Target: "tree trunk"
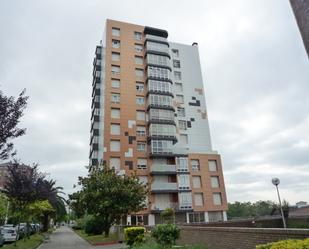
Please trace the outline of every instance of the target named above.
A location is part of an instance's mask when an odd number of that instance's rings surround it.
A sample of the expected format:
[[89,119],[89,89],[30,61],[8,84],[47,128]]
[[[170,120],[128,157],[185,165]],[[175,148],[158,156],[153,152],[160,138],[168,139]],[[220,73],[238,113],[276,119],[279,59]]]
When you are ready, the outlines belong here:
[[43,232],[47,232],[49,227],[49,215],[48,214],[44,214],[43,221]]

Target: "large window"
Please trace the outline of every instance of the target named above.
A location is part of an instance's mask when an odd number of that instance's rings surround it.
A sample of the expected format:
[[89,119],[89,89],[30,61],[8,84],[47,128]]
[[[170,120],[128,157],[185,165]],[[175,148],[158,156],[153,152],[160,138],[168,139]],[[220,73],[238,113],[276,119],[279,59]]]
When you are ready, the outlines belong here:
[[167,44],[160,43],[149,41],[147,41],[146,45],[146,49],[149,50],[157,51],[162,52],[169,53],[169,48]]
[[112,52],[112,61],[120,61],[120,53],[114,52]]
[[140,82],[137,82],[136,85],[136,90],[139,92],[143,92],[144,90],[144,83]]
[[149,97],[149,101],[151,102],[148,102],[152,105],[166,106],[170,106],[174,105],[172,103],[172,97],[163,95],[157,95],[151,94]]
[[136,98],[136,104],[139,105],[144,105],[145,103],[144,97],[138,96]]
[[152,140],[151,143],[151,147],[152,153],[161,153],[168,154],[172,153],[173,143],[173,141],[159,140]]
[[185,117],[185,109],[181,107],[177,107],[177,116],[180,117]]
[[189,213],[189,223],[196,223],[205,222],[205,216],[204,212],[192,212],[194,213]]
[[143,57],[139,56],[135,56],[135,63],[138,65],[143,65]]
[[118,93],[112,93],[111,96],[111,102],[114,103],[120,103],[120,94]]
[[179,56],[179,50],[177,49],[172,49],[172,51],[173,57],[178,58]]
[[138,111],[136,112],[137,116],[136,119],[141,121],[145,121],[145,111]]
[[149,129],[151,137],[152,136],[175,136],[176,132],[176,129],[174,125],[158,124],[151,124]]
[[137,126],[136,130],[137,136],[146,136],[146,127],[144,126]]
[[147,57],[147,62],[148,64],[152,64],[164,66],[168,66],[170,65],[169,62],[169,58],[166,56],[152,54],[148,54]]
[[201,176],[194,176],[192,177],[193,181],[193,187],[196,188],[201,188]]
[[111,157],[110,160],[110,168],[113,168],[117,171],[119,171],[121,166],[121,163],[120,158],[116,157]]
[[117,66],[113,65],[111,69],[112,75],[119,75],[120,73],[120,66]]
[[218,188],[219,186],[219,177],[217,176],[212,176],[211,179],[211,187],[214,188]]
[[173,67],[176,68],[180,68],[180,61],[178,60],[173,60]]
[[135,44],[135,52],[141,53],[143,50],[143,46],[140,44]]
[[209,171],[216,172],[217,170],[217,165],[215,160],[210,160],[208,161],[209,167]]
[[118,36],[119,38],[120,34],[120,29],[118,28],[114,28],[113,26],[112,31],[112,35],[114,36]]
[[111,140],[110,145],[110,151],[115,152],[119,152],[120,150],[120,141],[118,140]]
[[187,174],[178,174],[178,183],[179,189],[190,189],[190,182],[189,175]]
[[175,80],[181,80],[182,78],[181,72],[175,71],[174,70],[174,74]]
[[140,169],[147,169],[147,159],[145,158],[138,158],[137,161],[137,168]]
[[111,86],[114,88],[120,88],[120,80],[118,79],[112,79],[111,82]]
[[183,193],[179,193],[179,197],[180,201],[179,200],[180,207],[191,207],[192,205],[192,195],[189,191],[188,193],[184,192]]
[[111,111],[111,118],[114,118],[119,119],[120,117],[120,109],[116,108],[112,108]]
[[148,86],[150,91],[167,92],[171,92],[171,84],[170,82],[162,81],[153,80],[149,80],[148,82]]
[[195,159],[192,159],[191,162],[192,171],[200,171],[200,165],[199,160]]
[[184,120],[178,120],[178,126],[180,130],[186,130],[187,128],[187,122]]
[[150,115],[150,120],[165,120],[174,121],[174,111],[169,110],[157,109],[150,109],[149,113]]
[[137,145],[137,151],[144,152],[146,151],[146,143],[144,142],[139,142],[138,140]]
[[111,124],[111,135],[120,135],[120,124]]
[[188,170],[188,159],[185,157],[180,157],[176,158],[176,160],[177,170],[181,172],[187,172]]
[[195,206],[203,206],[204,202],[203,197],[203,193],[196,193],[195,192],[194,197]]
[[143,69],[135,69],[135,73],[136,77],[141,78],[144,76],[144,72]]
[[170,77],[170,71],[168,69],[164,68],[155,67],[151,66],[148,66],[147,71],[148,69],[148,77],[152,77],[160,79],[169,79]]
[[115,48],[120,48],[120,40],[117,40],[113,39],[112,42],[112,47]]
[[142,40],[142,33],[140,32],[134,32],[134,36],[136,40]]
[[213,201],[214,205],[222,205],[222,200],[221,193],[213,193]]
[[176,82],[174,86],[174,87],[175,92],[183,92],[183,87],[182,83],[178,83]]

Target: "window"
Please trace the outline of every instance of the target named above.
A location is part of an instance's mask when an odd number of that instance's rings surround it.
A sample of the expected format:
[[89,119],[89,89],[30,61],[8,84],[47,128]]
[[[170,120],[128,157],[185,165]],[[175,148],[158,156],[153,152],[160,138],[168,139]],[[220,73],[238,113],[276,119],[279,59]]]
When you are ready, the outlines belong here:
[[139,105],[144,105],[145,101],[144,102],[144,97],[137,96],[136,99],[136,104]]
[[143,57],[139,56],[135,56],[135,63],[139,65],[143,65]]
[[112,61],[119,61],[120,59],[120,53],[112,52]]
[[136,132],[137,134],[137,136],[146,136],[146,127],[144,126],[137,126]]
[[119,75],[120,73],[120,66],[116,66],[112,65],[112,70],[111,68],[112,75]]
[[139,183],[140,181],[143,185],[147,185],[148,181],[148,177],[146,176],[138,176],[139,179]]
[[113,38],[112,43],[112,48],[120,48],[120,40],[114,40]]
[[143,52],[143,46],[140,44],[135,44],[135,52],[139,52],[137,53]]
[[152,80],[148,80],[149,89],[150,91],[161,92],[172,92],[171,87],[171,83],[166,81]]
[[112,31],[112,35],[114,36],[118,36],[119,38],[120,34],[120,29],[118,28],[114,28],[113,26]]
[[144,152],[146,151],[146,143],[144,142],[137,142],[137,151]]
[[180,134],[179,139],[179,143],[183,145],[189,144],[188,143],[188,135],[186,134]]
[[215,160],[210,160],[208,161],[209,167],[209,171],[216,172],[217,170],[217,165]]
[[140,78],[144,76],[144,72],[143,69],[135,69],[135,73],[136,77],[139,77]]
[[150,50],[162,52],[169,53],[169,46],[167,44],[154,42],[148,40],[146,44],[147,51],[148,50]]
[[159,153],[168,154],[172,153],[173,145],[173,141],[161,140],[151,140],[151,147],[152,153]]
[[189,175],[187,174],[179,174],[178,177],[178,183],[179,189],[190,189],[190,184]]
[[184,96],[182,95],[176,95],[176,101],[182,104],[184,103]]
[[183,172],[187,172],[188,170],[188,159],[184,157],[180,157],[176,158],[176,160],[177,170]]
[[174,111],[169,110],[157,109],[152,109],[152,107],[149,111],[151,121],[152,120],[165,120],[174,121]]
[[120,135],[120,124],[111,124],[111,135]]
[[119,171],[120,169],[121,163],[120,158],[115,157],[111,157],[110,160],[110,167],[116,169],[114,170]]
[[166,66],[170,66],[169,59],[167,56],[151,54],[147,54],[147,58],[146,56],[147,62],[148,64],[152,64]]
[[179,120],[178,122],[178,126],[180,130],[186,130],[187,128],[187,122],[183,120]]
[[120,109],[116,108],[112,108],[111,111],[111,118],[118,118],[116,119],[120,118]]
[[138,158],[137,161],[137,168],[140,169],[147,169],[147,159],[145,158]]
[[114,103],[120,103],[120,94],[116,93],[112,93],[111,96],[111,102]]
[[134,32],[134,36],[136,40],[142,40],[142,33],[140,32]]
[[118,79],[112,79],[111,84],[112,87],[115,88],[120,88],[120,80]]
[[204,202],[203,197],[203,193],[196,193],[195,192],[194,197],[195,206],[203,206]]
[[119,152],[120,150],[120,141],[118,140],[111,140],[110,145],[110,151],[115,152]]
[[136,119],[141,121],[145,121],[145,111],[138,111],[136,112],[137,116]]
[[193,159],[192,158],[191,163],[192,171],[199,171],[200,169],[200,167],[199,160]]
[[213,193],[213,201],[214,205],[222,205],[222,200],[221,193]]
[[178,60],[173,60],[173,67],[176,68],[180,68],[180,61]]
[[175,71],[174,70],[174,74],[175,80],[181,80],[182,79],[181,72]]
[[184,193],[179,193],[180,205],[180,207],[191,207],[192,205],[192,196],[190,192],[186,193],[187,192],[182,192]]
[[189,223],[196,223],[205,222],[205,216],[204,212],[192,212],[194,213],[189,213]]
[[169,106],[173,106],[172,99],[172,97],[171,96],[161,95],[156,95],[153,94],[149,95],[148,99],[150,104],[152,105]]
[[172,49],[172,51],[173,57],[174,57],[178,58],[179,56],[179,50],[175,49]]
[[211,187],[214,188],[218,188],[219,186],[219,177],[215,176],[212,176],[211,179]]
[[148,77],[151,77],[159,79],[164,79],[166,80],[170,78],[170,71],[168,69],[159,67],[152,66],[148,66],[147,69]]
[[136,90],[139,92],[143,92],[144,90],[144,83],[138,83],[137,81],[136,86]]
[[199,176],[193,176],[193,187],[196,188],[201,188],[201,177]]
[[174,86],[174,87],[175,92],[183,92],[183,87],[182,83],[178,83],[176,82]]
[[151,124],[149,128],[150,135],[153,136],[175,136],[176,134],[176,127],[174,125],[160,124]]
[[180,117],[185,117],[185,109],[180,107],[177,107],[177,116]]

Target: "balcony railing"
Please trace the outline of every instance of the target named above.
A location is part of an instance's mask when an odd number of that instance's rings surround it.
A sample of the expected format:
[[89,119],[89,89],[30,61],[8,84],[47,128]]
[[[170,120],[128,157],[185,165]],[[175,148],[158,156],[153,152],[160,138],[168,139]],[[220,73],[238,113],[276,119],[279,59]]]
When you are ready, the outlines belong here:
[[152,165],[151,170],[151,174],[160,174],[162,175],[167,174],[176,174],[176,165]]
[[154,192],[170,192],[168,193],[174,192],[178,192],[178,187],[176,182],[169,183],[165,182],[155,182],[153,183],[152,183],[151,187],[151,191]]
[[167,42],[167,39],[163,37],[151,35],[147,34],[145,37],[145,39],[148,39],[162,41]]
[[175,210],[178,210],[179,209],[179,205],[178,202],[168,202],[170,203],[158,204],[152,204],[151,206],[151,210],[154,211],[160,212],[165,210],[167,208],[171,208]]

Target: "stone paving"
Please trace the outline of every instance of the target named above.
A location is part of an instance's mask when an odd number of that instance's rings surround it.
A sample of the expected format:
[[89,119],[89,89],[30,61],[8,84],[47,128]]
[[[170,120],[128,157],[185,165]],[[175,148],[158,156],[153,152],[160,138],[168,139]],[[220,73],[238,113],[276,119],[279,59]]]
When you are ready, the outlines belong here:
[[71,229],[65,226],[58,228],[55,232],[50,235],[49,239],[44,242],[38,249],[103,249],[101,248],[108,249],[118,249],[125,248],[125,245],[121,244],[110,245],[102,246],[93,246],[91,245],[72,231]]

